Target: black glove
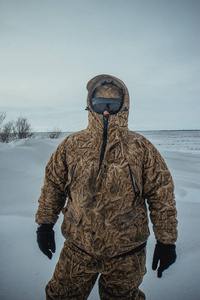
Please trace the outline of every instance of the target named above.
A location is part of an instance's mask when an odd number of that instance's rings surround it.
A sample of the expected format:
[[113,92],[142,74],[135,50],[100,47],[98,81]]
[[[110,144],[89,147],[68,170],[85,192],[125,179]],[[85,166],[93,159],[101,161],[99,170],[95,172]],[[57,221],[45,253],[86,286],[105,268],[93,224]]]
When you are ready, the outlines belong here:
[[40,249],[50,260],[52,257],[52,251],[54,254],[56,249],[54,235],[53,224],[40,224],[37,230],[37,241]]
[[[176,247],[173,243],[173,245],[168,244],[164,244],[158,241],[155,247],[152,265],[152,269],[154,270],[158,269],[157,270],[157,277],[161,278],[162,276],[162,272],[165,270],[176,261]],[[160,261],[159,268],[158,265],[158,263],[160,259]]]

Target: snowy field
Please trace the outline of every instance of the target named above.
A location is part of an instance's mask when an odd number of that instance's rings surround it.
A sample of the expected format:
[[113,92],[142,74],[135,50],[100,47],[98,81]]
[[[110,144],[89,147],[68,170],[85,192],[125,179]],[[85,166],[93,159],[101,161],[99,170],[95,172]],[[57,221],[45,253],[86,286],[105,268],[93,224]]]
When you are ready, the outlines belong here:
[[[51,261],[43,255],[38,248],[36,241],[36,225],[34,221],[34,216],[37,209],[37,202],[43,182],[45,166],[51,155],[63,138],[58,140],[44,139],[40,135],[35,138],[17,141],[6,144],[0,143],[0,255],[0,300],[45,300],[44,287],[51,277],[64,240],[60,231],[62,215],[55,226],[57,250]],[[145,293],[148,300],[200,300],[200,240],[199,236],[200,224],[200,131],[158,131],[156,132],[142,132],[158,149],[165,159],[174,178],[179,222],[179,237],[177,243],[177,262],[166,271],[161,279],[156,278],[156,272],[151,270],[151,264],[155,241],[153,232],[149,239],[147,249],[147,273],[144,278],[141,288]],[[99,300],[97,283],[88,300]]]

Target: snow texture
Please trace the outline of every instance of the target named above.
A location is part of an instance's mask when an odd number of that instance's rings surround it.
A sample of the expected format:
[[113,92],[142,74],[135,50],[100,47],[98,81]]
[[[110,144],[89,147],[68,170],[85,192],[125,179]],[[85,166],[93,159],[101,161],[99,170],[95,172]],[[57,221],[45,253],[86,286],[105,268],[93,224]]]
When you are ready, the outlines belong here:
[[[60,231],[62,215],[55,226],[57,250],[51,261],[39,251],[36,241],[36,225],[34,221],[34,216],[37,209],[37,202],[43,182],[45,166],[51,155],[63,138],[56,140],[47,139],[37,136],[36,138],[26,139],[5,144],[0,143],[0,252],[0,300],[6,300],[40,300],[45,299],[44,287],[51,278],[64,241]],[[157,147],[165,159],[174,179],[179,223],[178,227],[179,235],[177,243],[177,253],[178,257],[176,263],[163,273],[163,277],[159,280],[156,276],[156,272],[151,270],[151,265],[155,241],[152,229],[147,248],[147,273],[140,288],[145,292],[147,300],[195,300],[200,299],[200,241],[199,237],[200,219],[200,131],[159,131],[142,133]],[[96,283],[88,300],[98,300],[98,283]]]

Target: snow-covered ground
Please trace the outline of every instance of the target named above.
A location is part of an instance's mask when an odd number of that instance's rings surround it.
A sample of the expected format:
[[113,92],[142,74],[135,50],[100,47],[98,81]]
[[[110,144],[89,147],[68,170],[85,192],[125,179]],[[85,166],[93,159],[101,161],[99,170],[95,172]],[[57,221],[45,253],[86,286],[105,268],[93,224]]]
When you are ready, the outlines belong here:
[[[45,299],[44,287],[51,277],[64,240],[60,232],[60,227],[62,220],[62,215],[55,227],[57,249],[56,253],[51,261],[42,254],[38,248],[36,241],[36,225],[34,221],[34,216],[37,209],[37,202],[43,182],[45,166],[51,154],[63,138],[57,140],[37,138],[12,142],[8,144],[0,143],[0,300],[40,300]],[[200,300],[200,240],[199,236],[200,220],[200,131],[158,131],[156,132],[146,132],[142,133],[157,147],[165,159],[174,178],[179,222],[179,237],[177,243],[177,251],[178,257],[175,264],[165,271],[161,279],[156,278],[156,272],[151,270],[151,264],[155,241],[153,232],[149,239],[147,249],[147,273],[140,288],[145,292],[147,300]],[[97,282],[88,300],[99,300]]]

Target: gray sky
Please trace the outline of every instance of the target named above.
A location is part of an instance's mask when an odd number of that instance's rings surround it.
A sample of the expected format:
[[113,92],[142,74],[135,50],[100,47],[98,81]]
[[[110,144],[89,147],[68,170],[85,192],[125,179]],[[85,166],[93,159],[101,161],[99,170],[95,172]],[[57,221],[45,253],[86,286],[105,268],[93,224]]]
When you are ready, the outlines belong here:
[[76,131],[87,127],[86,96],[86,84],[94,76],[101,74],[113,75],[123,80],[129,89],[131,104],[129,119],[129,128],[133,130],[178,129],[200,129],[200,46],[200,0],[194,0],[70,0],[0,0],[0,111],[7,112],[7,121],[14,120],[19,116],[27,117],[35,131],[47,131],[58,125],[63,131]]

